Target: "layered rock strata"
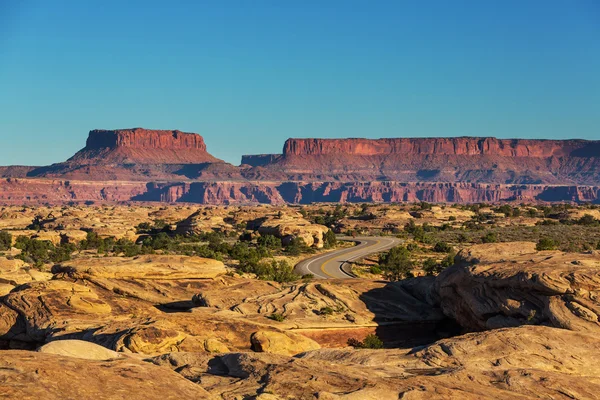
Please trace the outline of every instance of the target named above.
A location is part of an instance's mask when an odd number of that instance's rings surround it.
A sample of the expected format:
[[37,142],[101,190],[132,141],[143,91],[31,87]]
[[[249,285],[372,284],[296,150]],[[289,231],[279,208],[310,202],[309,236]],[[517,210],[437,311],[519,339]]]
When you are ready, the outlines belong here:
[[450,138],[346,139],[287,139],[282,154],[268,154],[244,156],[240,168],[211,156],[201,135],[173,130],[151,130],[136,128],[119,130],[91,130],[85,147],[65,162],[45,167],[0,167],[0,204],[32,203],[149,201],[212,204],[269,204],[327,202],[408,202],[412,201],[455,202],[553,201],[600,202],[600,141],[572,140],[537,140],[464,137]]

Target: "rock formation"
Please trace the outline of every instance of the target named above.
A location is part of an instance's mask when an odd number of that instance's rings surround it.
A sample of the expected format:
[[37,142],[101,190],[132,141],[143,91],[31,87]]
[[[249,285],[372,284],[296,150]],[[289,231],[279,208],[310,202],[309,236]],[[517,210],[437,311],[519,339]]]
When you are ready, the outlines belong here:
[[600,202],[600,141],[503,139],[467,137],[445,138],[353,139],[290,139],[285,142],[282,154],[243,155],[242,166],[237,167],[209,155],[201,135],[176,131],[135,128],[119,130],[92,130],[85,147],[65,162],[43,167],[0,167],[0,204],[40,203],[149,201],[212,204],[271,204],[325,202],[394,202],[417,201],[446,202],[560,201]]
[[534,242],[512,242],[479,245],[463,250],[456,256],[456,265],[443,272],[437,279],[437,283],[441,306],[445,314],[453,318],[462,326],[470,330],[480,330],[534,324],[541,324],[566,329],[593,333],[600,332],[600,305],[596,296],[600,288],[600,257],[596,254],[575,254],[556,251],[536,251]]

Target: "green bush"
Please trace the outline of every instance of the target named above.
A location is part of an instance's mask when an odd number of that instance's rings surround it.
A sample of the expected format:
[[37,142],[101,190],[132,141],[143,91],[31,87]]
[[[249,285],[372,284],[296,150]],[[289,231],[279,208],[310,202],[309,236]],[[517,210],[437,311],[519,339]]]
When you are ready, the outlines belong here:
[[437,242],[433,249],[433,251],[441,253],[448,253],[452,251],[453,251],[453,247],[448,244],[444,242]]
[[5,231],[0,231],[0,251],[10,250],[12,243],[12,235],[9,233]]
[[538,242],[536,246],[536,250],[540,251],[547,250],[554,250],[557,248],[557,244],[553,239],[549,238],[541,238]]
[[239,269],[244,272],[249,273],[254,273],[259,279],[273,281],[281,283],[297,281],[301,277],[293,271],[293,267],[289,265],[286,261],[279,261],[273,260],[269,262],[267,261],[260,262],[254,261],[246,261],[240,262]]
[[483,244],[484,243],[494,243],[498,242],[498,238],[496,233],[494,232],[489,232],[481,238]]
[[268,318],[275,321],[279,322],[283,322],[284,321],[286,317],[283,314],[279,313],[273,313],[266,318]]
[[330,229],[331,230],[328,230],[324,236],[323,241],[324,239],[324,248],[334,248],[337,244],[337,239],[334,232]]
[[51,242],[33,239],[23,236],[18,236],[14,246],[22,251],[17,257],[28,263],[30,263],[36,266],[40,266],[46,263],[60,263],[71,259],[71,255],[77,249],[73,244],[65,243],[55,247]]
[[294,237],[285,247],[285,252],[291,256],[295,256],[299,255],[303,253],[310,252],[311,250],[305,243],[303,239],[299,237]]
[[261,235],[261,236],[257,238],[257,244],[266,248],[274,250],[279,249],[281,249],[282,245],[281,239],[278,238],[273,235]]
[[425,260],[422,267],[424,271],[427,275],[436,275],[454,264],[455,253],[452,250],[442,261],[438,262],[434,259],[430,258]]
[[373,274],[380,274],[382,273],[382,269],[378,266],[375,265],[370,267],[369,272]]
[[347,344],[355,348],[372,349],[380,349],[384,347],[384,345],[377,335],[373,334],[370,334],[361,342],[354,338],[348,339]]
[[399,246],[391,249],[386,253],[379,256],[379,266],[384,272],[384,277],[391,281],[396,281],[411,277],[413,277],[412,271],[413,267],[413,262],[410,257],[410,252],[405,247]]
[[592,226],[593,225],[597,225],[600,221],[596,220],[593,216],[589,214],[586,214],[583,216],[578,220],[577,219],[577,224],[582,225]]

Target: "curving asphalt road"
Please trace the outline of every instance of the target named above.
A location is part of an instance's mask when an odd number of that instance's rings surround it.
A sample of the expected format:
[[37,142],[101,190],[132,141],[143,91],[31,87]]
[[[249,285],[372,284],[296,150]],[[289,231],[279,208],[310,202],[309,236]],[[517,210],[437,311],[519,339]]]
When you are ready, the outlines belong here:
[[401,239],[390,237],[338,237],[338,240],[353,241],[358,243],[355,247],[342,249],[323,254],[303,260],[297,264],[295,268],[296,272],[302,275],[307,274],[312,274],[316,278],[326,279],[337,278],[354,278],[354,276],[344,271],[343,267],[344,263],[367,256],[374,253],[385,251],[402,243]]

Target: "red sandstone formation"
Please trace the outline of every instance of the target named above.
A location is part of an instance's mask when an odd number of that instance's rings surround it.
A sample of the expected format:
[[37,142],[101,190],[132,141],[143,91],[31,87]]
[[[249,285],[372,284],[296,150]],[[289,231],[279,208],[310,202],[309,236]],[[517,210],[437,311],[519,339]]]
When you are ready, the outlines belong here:
[[600,141],[570,140],[542,140],[475,138],[460,137],[456,138],[411,138],[370,140],[366,139],[290,139],[286,141],[283,154],[279,157],[272,156],[273,163],[263,164],[263,168],[246,171],[244,175],[251,179],[276,179],[283,180],[360,182],[383,181],[410,182],[473,182],[490,183],[596,185],[600,183]]
[[85,147],[71,158],[67,163],[87,164],[91,163],[100,164],[110,164],[114,163],[131,164],[197,164],[209,162],[221,162],[206,151],[206,146],[202,137],[194,133],[187,133],[176,130],[149,130],[141,128],[119,130],[91,130]]
[[267,154],[243,157],[243,167],[236,167],[217,159],[208,153],[202,137],[194,133],[136,128],[124,130],[91,130],[85,147],[66,162],[44,167],[0,167],[0,185],[0,203],[51,203],[75,201],[113,202],[136,201],[186,202],[208,204],[344,202],[393,202],[416,201],[447,202],[555,201],[600,202],[600,141],[568,140],[537,140],[478,138],[413,138],[391,139],[288,139],[281,155]]
[[597,151],[599,143],[582,140],[541,140],[484,138],[468,137],[455,137],[453,138],[403,138],[381,139],[288,139],[285,143],[283,152],[284,156],[321,155],[341,154],[366,156],[396,154],[404,156],[447,155],[463,156],[486,155],[508,157],[558,157],[569,156],[573,151],[591,145],[595,145]]

